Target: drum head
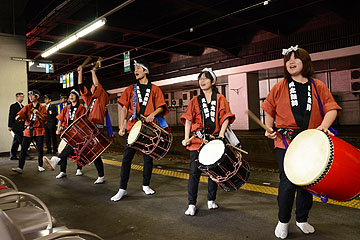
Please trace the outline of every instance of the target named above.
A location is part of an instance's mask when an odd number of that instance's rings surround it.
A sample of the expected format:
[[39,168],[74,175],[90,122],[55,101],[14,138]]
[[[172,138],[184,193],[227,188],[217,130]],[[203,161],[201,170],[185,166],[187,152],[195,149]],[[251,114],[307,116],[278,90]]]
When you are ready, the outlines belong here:
[[128,136],[128,139],[127,140],[129,145],[133,144],[136,141],[140,131],[141,129],[142,123],[140,120],[136,122],[133,126]]
[[218,139],[216,139],[211,141],[202,147],[199,154],[199,163],[203,164],[204,165],[211,165],[217,162],[223,155],[225,151],[225,145],[223,141]]
[[327,136],[324,132],[318,130],[312,129],[310,130],[306,130],[300,133],[291,143],[285,155],[284,162],[284,170],[286,175],[291,182],[297,185],[302,186],[309,185],[313,183],[322,175],[326,168],[330,157],[330,147],[329,140]]
[[63,139],[62,139],[58,147],[58,152],[61,153],[67,144],[67,142]]

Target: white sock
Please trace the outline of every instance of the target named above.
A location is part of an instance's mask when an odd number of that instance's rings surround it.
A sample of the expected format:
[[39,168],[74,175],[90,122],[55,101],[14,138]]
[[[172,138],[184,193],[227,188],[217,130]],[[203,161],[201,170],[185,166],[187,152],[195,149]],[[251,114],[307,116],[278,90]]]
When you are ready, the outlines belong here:
[[218,207],[218,205],[214,202],[216,201],[211,201],[213,200],[209,201],[208,202],[208,209],[217,209]]
[[300,223],[296,221],[296,225],[300,228],[302,232],[306,234],[312,233],[316,232],[315,231],[314,227],[307,222],[304,222]]
[[155,191],[148,186],[143,186],[143,190],[146,195],[151,195],[155,194]]
[[127,191],[123,189],[119,189],[119,190],[112,198],[111,196],[111,201],[114,201],[115,202],[120,200],[125,196],[127,195]]
[[185,215],[190,216],[194,216],[196,212],[196,206],[192,204],[191,204],[187,207],[189,208],[185,211]]
[[105,182],[104,176],[102,177],[98,177],[96,181],[95,180],[94,184],[101,184]]
[[64,172],[60,172],[56,177],[56,179],[60,179],[66,176],[66,173]]
[[289,223],[283,223],[279,221],[276,227],[275,232],[275,236],[278,238],[283,239],[287,238],[288,232]]
[[82,169],[77,169],[76,174],[76,176],[82,176],[83,174],[81,170]]

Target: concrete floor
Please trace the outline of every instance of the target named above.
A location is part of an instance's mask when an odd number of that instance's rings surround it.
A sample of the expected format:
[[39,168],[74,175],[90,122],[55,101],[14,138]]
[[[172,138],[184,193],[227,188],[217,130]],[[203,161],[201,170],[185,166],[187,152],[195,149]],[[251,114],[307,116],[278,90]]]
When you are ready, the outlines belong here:
[[[199,183],[198,211],[196,216],[190,217],[184,215],[187,205],[187,180],[169,176],[153,174],[150,186],[156,190],[156,194],[152,196],[147,196],[141,191],[142,179],[142,171],[132,170],[128,188],[128,196],[116,203],[110,201],[110,197],[118,191],[120,167],[111,165],[105,164],[106,183],[99,185],[92,184],[97,176],[95,166],[88,166],[83,169],[84,175],[80,177],[75,175],[75,164],[69,161],[67,177],[59,180],[54,178],[60,169],[40,173],[36,171],[37,160],[27,161],[22,175],[11,172],[11,167],[17,166],[17,161],[11,161],[6,157],[0,157],[0,174],[7,176],[15,182],[20,190],[34,194],[44,201],[57,221],[57,226],[64,226],[87,230],[97,234],[108,240],[137,239],[261,239],[277,239],[274,235],[274,229],[277,222],[277,204],[275,195],[246,190],[239,190],[228,194],[219,188],[216,202],[221,206],[216,210],[206,210],[207,183]],[[305,235],[296,227],[294,217],[291,221],[288,239],[355,239],[360,239],[360,209],[314,202],[309,221],[316,229],[315,234]],[[261,186],[278,187],[278,176],[277,172],[253,170],[250,176],[249,183]],[[169,158],[158,162],[154,162],[154,166],[177,171],[187,171],[187,162],[181,159],[177,160],[176,156],[169,156]],[[107,153],[102,156],[106,159],[120,161],[122,156],[115,153],[111,154]],[[137,164],[141,163],[140,157],[136,156],[133,163]]]

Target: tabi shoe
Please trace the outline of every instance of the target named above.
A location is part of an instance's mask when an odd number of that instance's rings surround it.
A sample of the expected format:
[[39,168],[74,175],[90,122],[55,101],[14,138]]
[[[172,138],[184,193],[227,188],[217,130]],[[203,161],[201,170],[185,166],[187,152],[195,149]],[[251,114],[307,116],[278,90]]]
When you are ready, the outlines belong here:
[[275,229],[275,233],[274,231],[276,237],[282,239],[283,239],[287,238],[288,234],[288,231],[289,223],[283,223],[279,221]]
[[101,184],[105,182],[104,176],[102,177],[98,177],[96,181],[95,180],[94,184]]
[[155,194],[155,191],[148,186],[143,186],[142,188],[143,192],[147,195],[151,195]]
[[185,211],[185,215],[190,216],[194,216],[196,213],[196,206],[192,204],[191,204],[187,207],[189,208]]
[[218,207],[218,205],[214,202],[216,201],[211,201],[213,200],[209,201],[208,202],[208,209],[217,209]]
[[55,170],[55,169],[57,165],[61,159],[58,157],[54,156],[49,160],[45,155],[43,158],[43,161],[47,166],[50,170]]
[[82,176],[83,174],[81,170],[82,169],[77,169],[76,174],[76,176]]
[[20,174],[24,173],[23,172],[23,169],[22,169],[18,167],[16,168],[12,168],[12,171],[16,172]]
[[66,173],[64,172],[60,172],[56,177],[56,179],[60,179],[66,177]]
[[298,226],[302,232],[306,234],[312,233],[316,232],[315,231],[314,227],[307,222],[302,222],[300,223],[296,221],[296,226]]
[[127,195],[127,191],[123,189],[119,189],[119,190],[113,197],[112,196],[110,200],[115,202],[120,200]]
[[42,172],[45,171],[45,168],[44,168],[40,166],[38,166],[38,172]]

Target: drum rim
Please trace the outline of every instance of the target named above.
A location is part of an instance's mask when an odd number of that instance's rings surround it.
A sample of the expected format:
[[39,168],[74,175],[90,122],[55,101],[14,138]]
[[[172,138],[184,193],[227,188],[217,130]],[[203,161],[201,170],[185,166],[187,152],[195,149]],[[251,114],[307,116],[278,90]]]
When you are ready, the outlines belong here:
[[132,130],[133,130],[134,126],[139,122],[141,122],[139,134],[141,131],[141,129],[143,125],[143,121],[141,120],[137,120],[139,121],[136,121],[134,125],[132,127],[130,131],[126,140],[126,142],[128,146],[132,146],[138,139],[140,135],[140,134],[137,135],[134,141],[130,144],[128,143],[128,139]]
[[[289,168],[287,162],[289,161],[285,161],[287,158],[285,153],[284,160],[284,170],[287,177],[293,184],[306,188],[313,186],[320,182],[327,174],[329,172],[333,162],[334,158],[334,147],[333,142],[330,136],[322,131],[314,129],[308,129],[299,134],[299,136],[303,133],[305,132],[316,131],[316,133],[325,134],[320,136],[325,136],[324,140],[326,139],[328,143],[328,154],[327,159],[325,164],[325,161],[322,168],[318,170],[318,173],[313,175],[313,177],[308,177],[312,179],[311,181],[302,181],[303,183],[296,181],[297,179],[293,177],[288,175],[289,173]],[[289,149],[287,149],[286,153],[288,153]]]
[[218,165],[224,161],[224,156],[227,144],[226,143],[223,139],[217,138],[216,139],[210,140],[209,143],[212,141],[216,140],[220,140],[224,145],[224,150],[223,154],[222,154],[220,159],[219,159],[213,163],[209,165],[202,164],[200,161],[200,153],[204,146],[208,145],[206,144],[202,145],[199,150],[199,155],[197,161],[199,166],[203,169],[211,169]]

